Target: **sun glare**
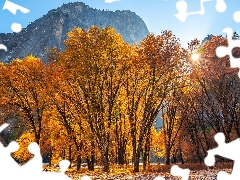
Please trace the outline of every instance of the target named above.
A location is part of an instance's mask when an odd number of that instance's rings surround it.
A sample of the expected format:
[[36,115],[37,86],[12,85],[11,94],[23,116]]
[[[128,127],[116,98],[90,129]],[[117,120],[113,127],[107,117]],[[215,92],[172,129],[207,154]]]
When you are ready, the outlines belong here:
[[193,54],[192,53],[192,58],[195,62],[196,61],[199,59],[199,54],[195,54],[197,53]]

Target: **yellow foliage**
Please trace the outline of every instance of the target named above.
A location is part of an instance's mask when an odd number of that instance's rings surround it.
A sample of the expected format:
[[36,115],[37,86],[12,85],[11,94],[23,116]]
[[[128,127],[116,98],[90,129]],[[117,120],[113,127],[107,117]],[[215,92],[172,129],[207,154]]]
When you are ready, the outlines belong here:
[[29,144],[32,142],[36,142],[35,141],[34,135],[30,132],[25,132],[17,141],[19,145],[19,150],[14,153],[13,156],[21,162],[25,162],[32,158],[33,156],[30,152],[29,154],[28,148],[27,150]]

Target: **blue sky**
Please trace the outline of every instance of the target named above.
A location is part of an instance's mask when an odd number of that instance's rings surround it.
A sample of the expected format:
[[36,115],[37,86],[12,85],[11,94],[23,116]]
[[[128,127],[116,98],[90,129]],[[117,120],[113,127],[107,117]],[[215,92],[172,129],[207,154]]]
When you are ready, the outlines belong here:
[[[240,24],[233,21],[233,13],[236,11],[240,11],[240,0],[225,0],[228,9],[223,13],[217,12],[215,8],[216,0],[212,0],[208,2],[204,2],[205,11],[205,15],[189,15],[184,23],[178,20],[174,15],[178,13],[176,7],[176,3],[179,0],[121,0],[111,3],[107,3],[103,0],[78,0],[83,2],[91,7],[99,9],[108,9],[112,11],[119,10],[130,10],[134,12],[142,18],[147,26],[149,31],[157,35],[161,33],[162,30],[172,30],[175,35],[180,39],[183,46],[185,46],[192,39],[197,38],[201,40],[208,34],[212,34],[216,35],[223,34],[222,30],[227,27],[230,27],[240,33]],[[24,28],[31,22],[41,17],[50,10],[59,7],[64,3],[75,2],[74,0],[11,0],[10,1],[29,9],[30,13],[24,14],[19,11],[14,15],[7,10],[0,11],[0,33],[8,33],[12,32],[11,28],[11,24],[15,22],[21,24]],[[185,0],[188,4],[188,12],[200,11],[200,0]],[[0,0],[0,7],[3,7],[5,0]]]

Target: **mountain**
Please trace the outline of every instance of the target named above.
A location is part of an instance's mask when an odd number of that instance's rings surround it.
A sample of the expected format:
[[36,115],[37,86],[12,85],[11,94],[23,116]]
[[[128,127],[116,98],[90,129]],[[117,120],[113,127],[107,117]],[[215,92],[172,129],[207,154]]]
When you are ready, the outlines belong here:
[[102,28],[106,26],[110,26],[115,28],[116,32],[121,34],[125,42],[134,43],[139,43],[149,32],[143,20],[137,15],[135,13],[128,10],[120,11],[118,10],[114,12],[113,11],[93,9],[81,2],[76,2],[72,3],[64,4],[62,6],[56,9],[51,10],[47,14],[31,23],[19,33],[14,33],[0,34],[0,43],[6,45],[9,51],[0,50],[0,61],[4,62],[8,62],[13,59],[18,58],[22,59],[29,54],[32,54],[40,58],[44,61],[46,61],[47,51],[46,53],[46,48],[50,48],[56,46],[59,50],[64,48],[62,44],[66,37],[66,33],[75,26],[80,28],[87,29],[93,25]]

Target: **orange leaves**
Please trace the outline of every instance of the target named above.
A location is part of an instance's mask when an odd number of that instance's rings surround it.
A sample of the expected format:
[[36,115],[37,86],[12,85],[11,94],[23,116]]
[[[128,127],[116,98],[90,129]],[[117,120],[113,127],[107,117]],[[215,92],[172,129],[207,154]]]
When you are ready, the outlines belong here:
[[[186,50],[180,47],[179,40],[169,31],[163,31],[161,35],[156,36],[152,34],[148,36],[138,45],[131,45],[124,42],[122,38],[113,28],[107,27],[101,29],[94,26],[87,30],[75,27],[67,34],[67,38],[64,42],[65,48],[62,52],[54,48],[50,50],[49,64],[44,64],[38,59],[28,55],[23,61],[15,60],[10,64],[0,65],[0,80],[4,102],[15,110],[20,122],[25,125],[26,129],[25,133],[31,132],[35,139],[45,149],[44,154],[55,153],[52,157],[56,159],[68,153],[71,157],[72,149],[79,160],[80,156],[94,159],[95,154],[101,154],[105,170],[108,170],[109,159],[122,159],[121,163],[124,164],[126,159],[135,159],[136,171],[141,149],[146,155],[149,150],[150,138],[152,125],[161,108],[170,104],[174,112],[183,95],[193,91],[189,86],[198,84],[189,80],[190,75],[186,71]],[[169,115],[164,116],[165,120],[164,128],[169,125],[169,143],[174,144],[179,132],[178,128],[181,124],[181,113],[172,112],[169,108]],[[164,138],[155,132],[156,138],[154,142],[159,143],[158,150],[164,147]],[[184,107],[178,111],[185,111]]]
[[20,160],[20,163],[23,163],[27,161],[33,157],[30,153],[29,153],[27,148],[30,143],[35,141],[34,135],[30,132],[26,132],[17,140],[19,141],[17,141],[20,147],[18,151],[17,151],[13,154],[16,159]]
[[27,127],[33,130],[37,143],[40,139],[41,124],[43,113],[45,109],[46,105],[46,98],[47,90],[46,92],[45,71],[45,66],[40,59],[35,58],[31,54],[22,60],[16,59],[10,64],[5,64],[0,74],[2,91],[4,94],[5,106],[10,109],[15,110],[14,116],[25,123]]

